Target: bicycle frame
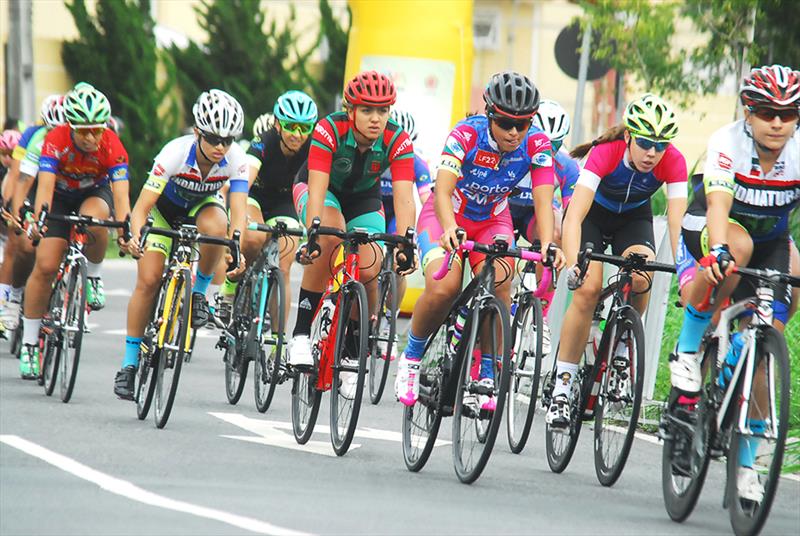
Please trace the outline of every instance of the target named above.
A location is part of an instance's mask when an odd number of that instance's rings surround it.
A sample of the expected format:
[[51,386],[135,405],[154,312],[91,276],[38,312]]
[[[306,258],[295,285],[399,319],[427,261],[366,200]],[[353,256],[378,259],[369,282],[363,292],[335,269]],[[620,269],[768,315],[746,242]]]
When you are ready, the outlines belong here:
[[[168,335],[166,329],[168,325],[174,325],[174,322],[168,322],[169,314],[178,315],[178,310],[172,305],[175,298],[175,293],[178,282],[178,274],[184,269],[190,269],[191,263],[192,250],[191,246],[181,242],[176,245],[173,240],[172,248],[162,276],[162,288],[165,281],[168,281],[165,302],[165,306],[159,321],[160,324],[157,341],[157,345],[160,349],[164,347],[164,342]],[[192,330],[188,328],[182,351],[187,353],[191,351]],[[185,283],[190,284],[191,280]]]

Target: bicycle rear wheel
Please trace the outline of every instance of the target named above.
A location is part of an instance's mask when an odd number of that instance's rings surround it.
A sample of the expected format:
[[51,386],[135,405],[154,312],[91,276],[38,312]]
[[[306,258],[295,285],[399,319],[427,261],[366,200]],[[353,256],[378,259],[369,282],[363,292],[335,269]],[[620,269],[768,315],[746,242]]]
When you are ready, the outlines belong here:
[[337,328],[335,334],[334,366],[331,393],[330,422],[332,447],[338,456],[344,455],[350,447],[357,425],[365,380],[368,340],[369,334],[367,294],[363,284],[357,281],[351,281],[345,284],[339,304]]
[[[747,415],[741,414],[743,404],[736,404],[731,426],[731,436],[727,462],[726,502],[729,512],[732,528],[737,535],[758,534],[769,514],[780,477],[789,421],[790,377],[788,351],[784,337],[774,327],[768,326],[759,329],[756,339],[756,359]],[[744,400],[745,378],[741,375],[737,386],[738,400]]]
[[189,325],[191,306],[191,287],[192,277],[189,269],[181,269],[179,273],[172,275],[166,282],[167,287],[161,291],[168,293],[166,298],[159,335],[163,333],[163,342],[161,346],[156,370],[154,403],[154,419],[157,427],[162,428],[166,425],[172,410],[183,362],[187,353],[186,348],[189,337]]
[[[570,462],[578,441],[583,422],[582,417],[584,404],[583,397],[583,386],[586,376],[586,356],[584,356],[584,365],[580,368],[574,380],[569,394],[570,402],[570,422],[566,430],[554,429],[547,423],[545,433],[546,458],[552,472],[561,473],[566,469]],[[553,368],[549,375],[548,387],[549,393],[542,400],[549,404],[549,400],[552,395],[552,390],[555,380],[557,363],[554,359]],[[589,371],[593,371],[595,367],[589,367]],[[594,377],[592,373],[592,382]]]
[[405,464],[410,471],[417,472],[424,467],[433,449],[442,419],[441,407],[444,388],[448,378],[445,369],[446,365],[444,361],[446,356],[448,323],[443,323],[431,338],[422,357],[420,364],[420,391],[418,399],[413,406],[404,406],[402,434],[402,447]]
[[369,345],[369,388],[370,400],[372,404],[378,404],[382,396],[386,383],[390,366],[396,330],[397,294],[397,275],[392,271],[382,273],[380,286],[378,307],[374,319],[370,324]]
[[61,399],[65,404],[70,400],[74,389],[80,357],[81,348],[84,331],[86,311],[86,296],[87,270],[86,259],[78,258],[73,263],[70,270],[63,303],[64,313],[62,318],[60,342],[62,348],[60,362],[60,389]]
[[645,361],[644,350],[644,331],[639,313],[632,308],[627,307],[619,310],[611,326],[607,325],[606,330],[611,329],[613,337],[605,347],[605,355],[601,356],[604,373],[600,391],[597,396],[595,412],[594,445],[595,471],[599,482],[605,486],[611,486],[616,482],[624,469],[633,441],[641,408]]
[[283,275],[279,268],[271,268],[267,275],[262,275],[257,286],[257,291],[254,295],[261,296],[261,292],[267,292],[264,304],[264,309],[260,311],[261,325],[261,337],[256,342],[258,349],[254,359],[254,397],[257,410],[262,413],[266,412],[270,405],[277,385],[283,380],[282,364],[281,360],[284,341],[285,311],[284,306],[285,300]]
[[[455,401],[453,425],[453,454],[455,471],[460,481],[471,484],[480,476],[488,461],[501,423],[503,410],[510,381],[511,370],[510,362],[511,346],[510,329],[507,310],[501,302],[493,297],[481,303],[478,310],[472,313],[464,329],[470,335],[466,340],[462,338],[459,351],[460,367]],[[485,388],[472,378],[473,353],[476,349],[480,351],[481,359],[486,355],[490,356],[495,379],[493,388],[490,393],[485,392]],[[493,410],[483,408],[480,401],[487,395],[494,398],[495,406]]]
[[511,365],[512,375],[508,398],[507,431],[509,447],[513,453],[518,454],[523,450],[529,437],[534,416],[540,376],[543,338],[542,329],[542,309],[541,302],[530,294],[523,294],[514,316],[512,326],[512,349]]
[[256,313],[253,307],[253,286],[251,277],[247,277],[238,287],[228,330],[232,332],[234,340],[229,342],[226,348],[224,360],[225,364],[225,378],[226,396],[229,404],[234,405],[238,403],[245,386],[249,363],[247,350],[252,336],[251,331],[254,327],[253,323]]
[[[65,290],[63,279],[58,279],[51,294],[48,310],[49,317],[43,327],[42,331],[43,337],[42,354],[42,377],[45,395],[51,396],[55,388],[59,369],[62,348],[59,339],[62,334],[61,330],[54,325],[53,318],[57,317],[60,324]],[[22,323],[17,330],[21,331]]]

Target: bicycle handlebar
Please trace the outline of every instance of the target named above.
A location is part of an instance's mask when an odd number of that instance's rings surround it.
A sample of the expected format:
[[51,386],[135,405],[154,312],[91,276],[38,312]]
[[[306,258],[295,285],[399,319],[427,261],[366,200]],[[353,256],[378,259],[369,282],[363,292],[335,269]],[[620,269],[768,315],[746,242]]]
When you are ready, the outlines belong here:
[[144,226],[142,226],[139,248],[140,252],[144,250],[146,239],[149,234],[154,234],[177,240],[181,242],[191,242],[225,246],[229,248],[233,258],[228,267],[228,271],[236,270],[240,263],[240,232],[235,230],[231,239],[218,237],[201,234],[194,225],[183,225],[177,229],[169,229],[153,227],[153,219],[149,216]]
[[[800,277],[795,276],[771,269],[755,269],[744,267],[734,266],[733,273],[748,278],[757,279],[773,283],[781,283],[796,287],[800,287]],[[697,307],[697,311],[707,311],[712,308],[715,302],[719,285],[714,286],[709,286],[702,301]]]
[[273,226],[265,224],[255,223],[255,222],[248,224],[247,229],[251,231],[258,231],[272,234],[280,236],[283,235],[302,237],[306,234],[302,229],[289,228],[285,222],[279,221]]
[[322,227],[321,222],[319,218],[314,218],[311,226],[308,230],[308,240],[296,253],[296,261],[300,261],[302,247],[306,248],[309,255],[315,251],[320,251],[320,247],[318,243],[317,237],[321,235],[333,236],[345,241],[354,241],[361,244],[379,241],[405,246],[413,249],[415,232],[413,227],[408,228],[405,236],[401,236],[387,233],[371,233],[366,230],[361,228],[357,228],[351,231],[342,231],[341,229],[333,227]]

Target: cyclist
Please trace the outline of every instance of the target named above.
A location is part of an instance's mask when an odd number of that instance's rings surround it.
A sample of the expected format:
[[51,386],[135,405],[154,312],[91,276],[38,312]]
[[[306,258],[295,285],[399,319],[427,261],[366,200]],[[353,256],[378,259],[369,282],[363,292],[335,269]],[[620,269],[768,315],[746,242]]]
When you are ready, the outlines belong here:
[[[668,225],[673,253],[677,245],[680,228],[680,220],[686,208],[687,188],[687,170],[684,156],[670,143],[678,133],[677,120],[671,107],[663,99],[651,94],[646,94],[629,103],[625,111],[622,124],[614,127],[592,142],[576,147],[571,154],[579,159],[588,153],[588,158],[581,172],[563,223],[563,244],[568,264],[572,267],[568,273],[571,288],[578,287],[565,314],[561,334],[553,399],[546,415],[546,421],[554,429],[566,429],[570,421],[569,391],[588,337],[592,318],[603,283],[603,265],[597,262],[590,263],[584,282],[577,281],[577,256],[581,245],[590,242],[602,250],[609,242],[615,255],[642,254],[652,261],[655,257],[655,245],[650,198],[666,183],[668,206]],[[634,278],[634,307],[642,313],[646,305],[647,295],[642,293],[649,287],[646,277],[636,274]]]
[[[64,97],[60,95],[51,95],[42,102],[41,116],[45,126],[33,130],[24,148],[19,151],[15,148],[14,158],[20,157],[15,166],[15,175],[7,178],[12,184],[7,185],[12,193],[9,199],[11,219],[11,226],[18,226],[17,216],[25,198],[33,204],[36,191],[34,185],[39,169],[39,162],[45,136],[52,129],[65,123],[63,103]],[[8,296],[0,311],[0,320],[6,329],[13,330],[18,326],[25,282],[30,274],[34,264],[34,250],[31,242],[12,232],[9,236],[7,254],[0,269],[0,296]]]
[[0,167],[2,167],[0,181],[4,178],[7,171],[10,166],[12,160],[11,156],[14,149],[17,145],[22,135],[18,130],[4,130],[0,136]]
[[[301,166],[306,162],[311,142],[310,137],[317,119],[317,107],[313,100],[304,92],[293,90],[279,96],[274,106],[274,117],[276,121],[254,138],[247,153],[250,189],[247,201],[247,218],[251,221],[273,225],[279,221],[286,223],[289,228],[301,228],[293,202],[292,189],[294,179]],[[288,317],[290,306],[290,270],[298,244],[296,237],[286,236],[287,243],[282,245],[280,264],[284,279],[286,317]],[[242,250],[249,265],[256,260],[267,238],[262,232],[247,232],[244,236]],[[226,279],[221,291],[225,314],[229,312],[237,284]],[[263,115],[256,120],[254,134],[259,123],[264,123]]]
[[[45,202],[49,205],[51,214],[64,215],[74,212],[100,219],[108,219],[113,214],[119,222],[125,220],[130,212],[128,174],[128,155],[118,137],[106,128],[106,122],[110,116],[110,105],[105,95],[87,83],[79,83],[64,98],[64,111],[67,124],[52,129],[45,137],[39,164],[35,208],[37,215]],[[68,246],[70,225],[60,222],[50,222],[37,249],[34,268],[27,282],[24,295],[24,331],[20,367],[22,377],[34,377],[38,376],[39,354],[38,342],[41,320],[46,310],[53,280]],[[108,241],[108,232],[104,229],[91,228],[93,240],[87,247],[88,270],[87,303],[94,310],[100,309],[106,304],[101,277],[101,268]],[[33,240],[41,238],[35,226],[32,235]]]
[[[141,229],[149,214],[158,228],[175,228],[184,223],[194,223],[200,233],[218,237],[230,236],[236,231],[243,233],[246,221],[247,179],[248,168],[245,153],[234,141],[242,133],[244,113],[237,100],[224,91],[213,89],[201,93],[193,107],[194,134],[185,135],[168,142],[156,157],[148,178],[131,215],[132,239],[128,247],[132,255],[139,258],[136,285],[128,305],[127,332],[122,369],[116,373],[114,393],[122,399],[133,400],[134,382],[140,344],[160,286],[164,264],[171,251],[171,239],[155,235],[148,236],[143,253],[138,247]],[[205,295],[224,250],[220,246],[201,244],[199,248],[199,260],[192,293],[191,315],[193,328],[203,327],[211,317]],[[224,201],[218,193],[228,181],[230,185],[230,229]],[[239,266],[231,275],[242,273],[245,263],[241,261]]]
[[[578,164],[563,146],[563,142],[570,129],[569,117],[561,105],[551,100],[542,100],[537,111],[533,117],[533,125],[543,132],[550,140],[554,157],[553,164],[555,180],[554,185],[561,197],[557,195],[553,198],[554,221],[554,239],[560,246],[561,240],[561,220],[573,193],[580,171]],[[509,198],[510,209],[515,230],[531,244],[536,238],[536,217],[534,213],[530,179],[527,174],[517,187],[520,193]],[[555,289],[551,288],[543,300],[544,323],[543,328],[543,354],[550,354],[550,334],[547,318]]]
[[[386,223],[381,202],[380,177],[387,168],[391,169],[397,228],[403,230],[414,226],[415,209],[413,197],[414,155],[411,139],[401,127],[389,118],[390,108],[396,101],[396,90],[390,78],[375,71],[366,71],[360,73],[347,83],[344,93],[344,111],[331,114],[319,121],[313,133],[307,168],[300,170],[293,192],[297,213],[308,227],[315,217],[320,217],[323,225],[351,230],[357,227],[376,233],[386,233]],[[305,245],[300,247],[300,261],[306,265],[298,298],[298,311],[292,340],[289,345],[289,362],[292,366],[313,364],[309,335],[313,317],[331,273],[329,261],[339,240],[322,235],[319,239],[320,250],[310,251]],[[381,256],[378,249],[369,244],[360,248],[360,276],[367,290],[370,311],[374,309],[377,299],[377,278],[381,265]],[[400,246],[395,259],[407,274],[413,271],[414,255]],[[348,373],[343,380],[343,396],[349,396],[355,387],[356,374]]]
[[[467,238],[481,242],[491,242],[497,233],[513,238],[513,227],[507,197],[528,172],[533,186],[533,202],[538,214],[537,225],[544,252],[553,240],[553,171],[551,145],[544,133],[530,124],[539,104],[539,91],[527,77],[515,72],[507,71],[492,75],[484,91],[485,115],[473,115],[459,122],[448,136],[442,155],[433,196],[428,199],[419,216],[419,240],[426,287],[414,307],[407,345],[399,361],[395,387],[397,397],[405,405],[413,405],[418,397],[418,377],[419,363],[428,337],[442,321],[461,289],[462,268],[455,262],[450,273],[440,281],[434,281],[433,276],[444,261],[445,251],[453,251],[463,239],[459,231],[464,230]],[[480,380],[484,385],[493,386],[493,364],[490,357],[486,356],[481,359]],[[496,288],[497,297],[510,305],[510,277]],[[470,263],[474,272],[483,258],[482,254],[470,253]],[[494,398],[482,395],[481,406],[485,409],[494,409]],[[502,260],[507,274],[512,274],[513,264]]]
[[[671,381],[683,416],[691,417],[703,382],[698,355],[703,334],[711,321],[713,310],[698,311],[709,287],[719,285],[715,304],[723,303],[729,295],[738,301],[754,293],[749,285],[738,286],[739,276],[730,275],[735,265],[786,272],[790,271],[790,242],[788,223],[790,212],[800,204],[800,135],[797,128],[800,115],[800,72],[784,66],[773,65],[752,69],[740,87],[740,99],[744,107],[744,118],[719,129],[709,139],[703,176],[693,177],[694,198],[683,221],[681,253],[677,258],[681,295],[686,304],[683,323],[676,351],[670,358]],[[740,497],[760,502],[765,492],[755,470],[741,472],[737,485]],[[787,321],[791,298],[791,290],[784,286],[774,292],[774,326],[782,332]],[[744,467],[753,467],[759,438],[748,438],[749,448],[742,448],[739,463]],[[765,422],[750,418],[750,426],[754,429]]]
[[258,117],[253,124],[253,142],[260,140],[262,135],[273,128],[275,122],[273,113],[266,112]]

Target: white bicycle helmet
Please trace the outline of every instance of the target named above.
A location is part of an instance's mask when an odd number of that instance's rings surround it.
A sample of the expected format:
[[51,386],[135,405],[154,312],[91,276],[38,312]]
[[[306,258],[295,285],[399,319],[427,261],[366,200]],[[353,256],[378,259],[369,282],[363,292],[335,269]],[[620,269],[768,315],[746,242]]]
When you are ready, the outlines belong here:
[[555,101],[545,99],[540,102],[539,107],[533,118],[533,125],[541,129],[550,140],[554,142],[559,142],[564,140],[570,130],[570,120],[568,115],[562,106]]
[[236,99],[224,91],[216,89],[212,89],[202,93],[193,106],[193,114],[196,127],[202,132],[223,137],[237,137],[242,133],[244,122],[244,116],[242,108]]
[[65,111],[63,106],[64,96],[57,94],[46,97],[43,101],[41,107],[41,117],[45,125],[49,129],[51,129],[66,123]]
[[395,108],[392,108],[390,114],[391,119],[398,123],[401,127],[409,136],[412,142],[416,141],[418,134],[413,116],[409,112]]
[[261,115],[254,121],[253,128],[253,135],[255,139],[259,139],[264,132],[268,131],[273,128],[274,122],[274,117],[272,113],[267,112]]

